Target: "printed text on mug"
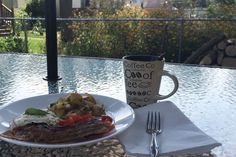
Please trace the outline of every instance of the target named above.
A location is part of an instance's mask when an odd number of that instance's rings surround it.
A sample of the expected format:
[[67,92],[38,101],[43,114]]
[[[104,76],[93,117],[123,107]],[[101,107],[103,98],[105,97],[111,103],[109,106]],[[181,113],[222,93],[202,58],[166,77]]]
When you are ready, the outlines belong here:
[[134,72],[129,69],[126,69],[125,72],[125,77],[131,79],[129,78],[134,78],[132,79],[136,78],[151,79],[152,79],[154,71],[152,71],[149,73]]

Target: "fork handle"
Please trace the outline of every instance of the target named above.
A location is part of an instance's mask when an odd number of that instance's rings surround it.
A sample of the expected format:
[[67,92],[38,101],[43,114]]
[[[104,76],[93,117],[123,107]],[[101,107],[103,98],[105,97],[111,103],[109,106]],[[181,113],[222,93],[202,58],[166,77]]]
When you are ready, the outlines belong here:
[[153,132],[155,133],[152,133],[151,140],[150,149],[150,153],[151,157],[158,157],[159,153],[159,145],[158,145],[156,137],[157,137],[157,133]]

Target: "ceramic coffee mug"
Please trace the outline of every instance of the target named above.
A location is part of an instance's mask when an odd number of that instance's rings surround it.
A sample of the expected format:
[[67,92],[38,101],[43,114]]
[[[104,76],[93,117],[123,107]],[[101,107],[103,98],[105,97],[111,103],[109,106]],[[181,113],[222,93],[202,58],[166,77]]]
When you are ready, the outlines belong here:
[[[162,57],[146,55],[132,55],[128,56],[124,56],[123,59],[124,74],[125,82],[126,96],[127,102],[131,107],[136,108],[148,105],[149,104],[154,103],[160,100],[167,98],[171,96],[177,91],[178,87],[178,81],[176,77],[168,72],[168,71],[163,70],[164,64],[164,60]],[[170,77],[173,81],[175,85],[173,91],[166,95],[160,95],[159,92],[161,81],[162,76],[166,76]]]

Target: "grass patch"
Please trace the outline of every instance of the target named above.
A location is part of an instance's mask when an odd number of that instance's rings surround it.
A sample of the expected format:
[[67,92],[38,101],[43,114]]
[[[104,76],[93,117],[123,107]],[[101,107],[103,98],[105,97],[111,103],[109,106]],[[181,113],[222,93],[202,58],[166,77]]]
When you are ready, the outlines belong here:
[[[27,31],[28,45],[27,43],[28,48],[28,52],[34,54],[42,54],[46,52],[46,39],[45,34],[41,35],[32,31]],[[24,41],[25,39],[25,35],[23,31],[21,33],[20,31],[20,36]]]
[[41,54],[45,53],[46,49],[45,47],[46,43],[45,38],[40,38],[42,39],[36,38],[28,37],[28,49],[29,53],[37,54]]
[[[45,38],[46,37],[45,33],[41,35],[37,32],[29,30],[28,32],[27,30],[27,33],[28,37],[37,38]],[[20,34],[20,36],[24,37],[24,31],[21,31]]]

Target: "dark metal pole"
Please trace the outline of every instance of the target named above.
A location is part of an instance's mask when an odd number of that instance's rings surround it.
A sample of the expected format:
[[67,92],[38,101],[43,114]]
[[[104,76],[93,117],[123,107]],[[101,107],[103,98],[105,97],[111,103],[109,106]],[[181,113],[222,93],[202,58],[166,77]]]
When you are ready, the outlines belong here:
[[45,18],[46,26],[46,40],[47,58],[47,75],[46,80],[51,81],[56,81],[59,79],[58,72],[58,64],[57,59],[58,55],[57,50],[57,34],[56,15],[56,1],[54,0],[46,0],[46,14]]
[[[0,0],[0,17],[2,17],[2,0]],[[0,20],[0,25],[2,22],[2,20]]]
[[184,31],[184,20],[182,19],[180,24],[180,28],[178,33],[179,37],[179,47],[178,56],[178,60],[177,58],[178,63],[181,63],[182,59],[182,51],[183,45]]
[[[13,0],[12,1],[12,5],[11,9],[12,11],[11,16],[14,17],[15,17],[14,3]],[[15,20],[13,20],[15,19],[11,20],[12,24],[13,35],[15,35]]]

